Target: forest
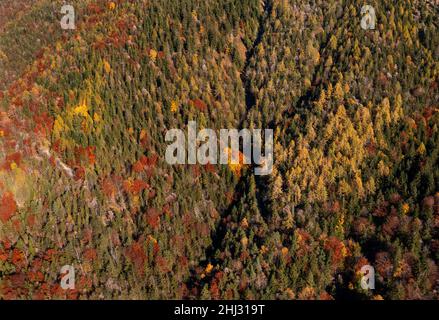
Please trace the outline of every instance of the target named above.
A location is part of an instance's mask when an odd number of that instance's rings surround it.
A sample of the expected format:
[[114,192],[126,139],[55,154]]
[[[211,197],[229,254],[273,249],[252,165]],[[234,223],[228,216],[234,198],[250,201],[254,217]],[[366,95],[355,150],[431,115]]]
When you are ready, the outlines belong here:
[[[75,30],[61,29],[63,0],[0,0],[0,300],[82,299],[301,300],[438,300],[439,296],[439,41],[438,28],[439,6],[438,0],[367,0],[377,17],[374,29],[363,29],[362,1],[346,0],[76,0],[71,3],[75,10]],[[177,128],[185,132],[190,121],[196,121],[200,129],[273,129],[273,169],[270,175],[255,175],[253,164],[169,164],[166,160],[166,131]],[[375,290],[363,289],[361,267],[368,265],[375,269]],[[66,290],[61,285],[61,267],[74,265],[75,286]]]

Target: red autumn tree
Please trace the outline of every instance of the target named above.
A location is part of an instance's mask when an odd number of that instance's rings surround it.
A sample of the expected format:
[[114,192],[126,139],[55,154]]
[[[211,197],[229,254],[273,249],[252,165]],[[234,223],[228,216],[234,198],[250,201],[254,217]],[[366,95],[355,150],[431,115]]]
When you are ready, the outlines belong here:
[[4,223],[5,223],[16,213],[17,207],[13,194],[9,192],[5,192],[7,193],[4,193],[1,200],[0,213],[0,220]]

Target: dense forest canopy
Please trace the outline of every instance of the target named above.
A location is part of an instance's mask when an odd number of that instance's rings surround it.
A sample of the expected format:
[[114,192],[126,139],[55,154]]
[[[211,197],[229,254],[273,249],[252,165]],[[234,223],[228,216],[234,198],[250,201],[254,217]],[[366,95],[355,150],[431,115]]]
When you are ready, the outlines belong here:
[[[352,0],[125,0],[74,0],[75,30],[64,30],[60,27],[62,0],[6,1],[0,2],[0,299],[438,299],[439,218],[439,70],[438,1],[369,0],[377,21],[373,29],[362,28],[362,3]],[[256,176],[251,165],[169,165],[165,160],[167,129],[184,128],[194,120],[202,128],[258,128],[274,130],[274,167],[271,176]],[[76,274],[75,289],[64,290],[59,284],[63,265],[74,265]],[[364,265],[375,267],[375,290],[363,289],[360,282]]]

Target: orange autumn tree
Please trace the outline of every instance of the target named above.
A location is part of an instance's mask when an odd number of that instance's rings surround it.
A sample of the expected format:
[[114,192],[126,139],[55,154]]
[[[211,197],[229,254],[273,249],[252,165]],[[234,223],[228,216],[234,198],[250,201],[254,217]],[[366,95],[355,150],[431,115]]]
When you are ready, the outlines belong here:
[[0,220],[4,223],[5,223],[15,214],[17,209],[17,205],[15,201],[14,196],[11,192],[7,192],[5,193],[4,193],[1,199],[0,214]]
[[237,178],[241,176],[241,172],[244,166],[245,162],[245,157],[243,153],[237,150],[238,154],[238,163],[233,163],[232,158],[233,160],[233,150],[229,148],[224,148],[225,152],[228,156],[228,166],[229,168]]

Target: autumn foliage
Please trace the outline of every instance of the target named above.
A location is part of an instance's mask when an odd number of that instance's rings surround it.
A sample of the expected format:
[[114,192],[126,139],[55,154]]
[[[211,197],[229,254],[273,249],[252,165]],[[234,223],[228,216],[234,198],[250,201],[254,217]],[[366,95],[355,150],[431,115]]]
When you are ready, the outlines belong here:
[[1,203],[0,210],[0,220],[4,223],[5,223],[15,214],[17,209],[17,205],[14,199],[14,195],[9,192],[7,192],[2,195],[0,203]]

